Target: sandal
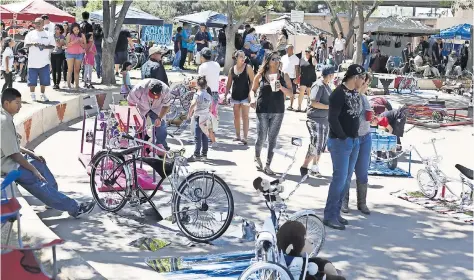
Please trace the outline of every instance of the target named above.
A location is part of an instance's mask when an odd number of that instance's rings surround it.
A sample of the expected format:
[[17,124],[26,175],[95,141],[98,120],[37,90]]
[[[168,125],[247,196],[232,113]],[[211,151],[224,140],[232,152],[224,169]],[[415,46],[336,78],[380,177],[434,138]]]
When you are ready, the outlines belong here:
[[265,174],[270,175],[270,176],[275,175],[275,172],[272,171],[269,166],[266,166],[263,171],[264,171]]
[[263,170],[263,165],[260,158],[259,157],[255,157],[254,161],[256,164],[257,170]]
[[241,141],[241,138],[236,137],[232,139],[234,140],[232,141],[236,142]]
[[241,142],[244,144],[242,145],[247,145],[248,143],[246,139],[242,139]]
[[287,110],[292,111],[294,110],[292,106],[289,106],[287,109]]
[[302,112],[302,111],[299,107],[296,111],[295,109],[295,112]]

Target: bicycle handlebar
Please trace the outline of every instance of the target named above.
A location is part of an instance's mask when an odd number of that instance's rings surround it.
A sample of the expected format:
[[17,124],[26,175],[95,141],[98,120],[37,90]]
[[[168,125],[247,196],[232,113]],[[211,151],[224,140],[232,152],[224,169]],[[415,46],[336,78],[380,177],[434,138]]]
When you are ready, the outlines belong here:
[[296,156],[292,155],[291,154],[278,149],[273,149],[273,152],[277,154],[281,155],[286,158],[292,159],[292,161],[295,157]]
[[437,141],[445,140],[445,138],[443,137],[439,138],[434,138],[430,139],[430,142],[423,142],[423,144],[429,144],[433,143]]

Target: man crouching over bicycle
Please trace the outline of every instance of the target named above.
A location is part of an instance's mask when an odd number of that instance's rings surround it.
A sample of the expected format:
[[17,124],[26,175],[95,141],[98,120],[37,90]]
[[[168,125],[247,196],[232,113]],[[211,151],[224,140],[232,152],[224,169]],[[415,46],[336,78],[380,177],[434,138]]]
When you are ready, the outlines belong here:
[[161,144],[166,150],[170,150],[166,142],[167,134],[167,127],[166,122],[164,119],[169,109],[171,101],[171,95],[169,87],[160,80],[149,78],[150,79],[145,79],[136,84],[129,93],[127,99],[130,106],[136,106],[141,116],[145,118],[149,117],[155,128],[154,132],[155,134],[155,144]]

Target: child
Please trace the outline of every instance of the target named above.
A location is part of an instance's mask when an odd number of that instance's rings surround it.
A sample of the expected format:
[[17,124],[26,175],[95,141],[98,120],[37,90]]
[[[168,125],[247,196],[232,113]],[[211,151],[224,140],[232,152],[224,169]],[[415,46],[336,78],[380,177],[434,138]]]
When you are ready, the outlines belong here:
[[128,95],[129,91],[133,88],[132,87],[130,79],[130,75],[129,71],[132,69],[132,65],[130,62],[126,61],[127,62],[124,62],[121,69],[122,79],[121,94],[126,95]]
[[207,88],[207,82],[205,76],[201,76],[197,78],[198,92],[194,94],[193,100],[192,100],[188,115],[188,119],[189,118],[193,117],[195,121],[195,148],[194,155],[188,161],[207,160],[208,144],[209,141],[208,136],[213,144],[215,142],[215,138],[214,134],[212,130],[212,124],[210,111],[212,102],[212,96],[208,93]]
[[95,55],[97,51],[95,46],[94,41],[92,34],[86,34],[86,39],[87,43],[86,47],[86,51],[84,59],[84,86],[85,88],[94,89],[94,88],[91,83],[92,71],[93,67],[95,63]]
[[27,61],[27,54],[25,49],[23,48],[19,50],[18,49],[18,54],[17,61],[19,65],[19,70],[17,67],[17,74],[18,72],[21,78],[20,82],[26,82],[26,77],[27,73],[26,69]]
[[187,44],[187,48],[188,52],[187,51],[188,59],[188,66],[190,66],[193,61],[194,57],[194,52],[196,43],[195,42],[195,36],[193,35],[191,35]]
[[12,88],[13,80],[13,65],[14,61],[13,48],[15,46],[15,42],[12,38],[8,37],[4,39],[3,44],[1,71],[5,80],[5,83],[2,88],[2,92],[7,88]]

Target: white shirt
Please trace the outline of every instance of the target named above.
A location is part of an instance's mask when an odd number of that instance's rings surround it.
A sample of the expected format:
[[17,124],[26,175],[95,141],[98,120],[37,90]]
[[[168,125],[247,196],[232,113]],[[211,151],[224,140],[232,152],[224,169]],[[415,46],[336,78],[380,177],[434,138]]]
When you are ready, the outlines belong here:
[[51,22],[49,24],[45,24],[44,26],[44,30],[47,31],[50,36],[54,36],[55,30],[55,24]]
[[298,66],[300,62],[300,61],[297,56],[293,54],[290,58],[287,53],[281,58],[282,68],[282,72],[288,74],[289,78],[294,79],[296,78],[296,71],[295,66]]
[[208,86],[211,90],[211,92],[218,92],[219,88],[220,66],[217,62],[213,61],[209,61],[204,63],[199,66],[198,74],[201,76],[205,76],[207,81]]
[[346,41],[343,37],[342,39],[336,38],[334,42],[334,50],[337,51],[344,51],[346,42]]
[[423,66],[423,58],[421,56],[417,55],[414,59],[414,62],[416,66]]
[[2,60],[1,69],[2,71],[6,71],[6,57],[9,57],[8,68],[11,73],[13,70],[14,55],[12,50],[10,47],[6,47],[2,55]]
[[[50,60],[49,55],[51,51],[50,49],[41,49],[35,46],[30,46],[28,54],[28,68],[41,68],[45,66],[50,64]],[[37,43],[39,44],[55,46],[55,41],[53,36],[49,36],[49,33],[45,31],[40,31],[34,30],[27,33],[24,42],[25,45]]]

